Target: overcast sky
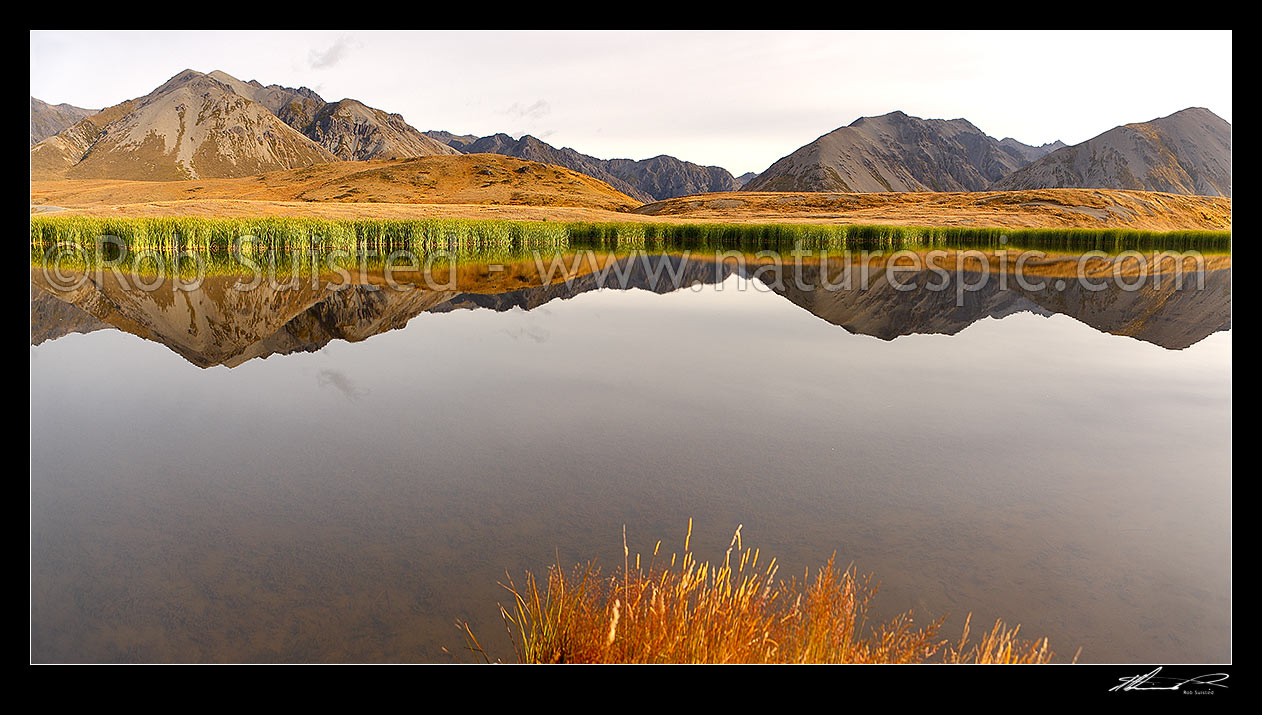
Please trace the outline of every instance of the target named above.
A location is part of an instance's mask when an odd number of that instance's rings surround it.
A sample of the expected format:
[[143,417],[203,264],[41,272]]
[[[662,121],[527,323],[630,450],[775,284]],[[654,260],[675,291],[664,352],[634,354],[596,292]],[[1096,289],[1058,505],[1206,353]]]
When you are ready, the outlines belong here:
[[182,69],[216,70],[267,84],[312,87],[328,101],[349,97],[400,115],[419,130],[442,129],[463,134],[524,133],[601,158],[644,158],[664,154],[741,173],[759,171],[800,146],[859,117],[899,110],[924,118],[967,118],[988,134],[1038,144],[1059,139],[1076,144],[1119,124],[1153,119],[1195,105],[1232,121],[1232,36],[1230,32],[1119,33],[797,32],[566,32],[38,32],[31,32],[31,94],[47,102],[99,108],[146,94]]

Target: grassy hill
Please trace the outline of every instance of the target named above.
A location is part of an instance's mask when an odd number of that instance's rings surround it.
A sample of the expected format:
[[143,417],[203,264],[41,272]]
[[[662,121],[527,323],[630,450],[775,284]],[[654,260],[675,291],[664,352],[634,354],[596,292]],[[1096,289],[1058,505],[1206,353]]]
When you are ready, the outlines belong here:
[[242,178],[173,181],[59,180],[32,182],[31,204],[94,208],[151,203],[218,200],[269,202],[313,202],[343,204],[475,204],[594,208],[623,213],[641,204],[597,179],[563,168],[492,154],[434,156],[410,159],[333,162]]
[[737,222],[806,221],[821,223],[865,223],[889,225],[1102,228],[1122,228],[1157,231],[1202,229],[1219,230],[1231,228],[1231,199],[1222,197],[1194,196],[1141,191],[1066,189],[1046,189],[1021,191],[841,193],[807,192],[751,192],[702,194],[657,202],[637,208],[636,213],[657,218],[676,217],[696,221],[720,220]]

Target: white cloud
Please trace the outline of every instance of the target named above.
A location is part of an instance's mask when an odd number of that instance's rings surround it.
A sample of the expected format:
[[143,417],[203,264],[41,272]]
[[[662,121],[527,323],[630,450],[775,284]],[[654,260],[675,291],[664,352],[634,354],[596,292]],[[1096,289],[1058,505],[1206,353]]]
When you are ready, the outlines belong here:
[[548,102],[544,100],[538,100],[528,106],[524,106],[519,103],[514,103],[503,112],[513,117],[531,120],[537,120],[549,114],[551,110]]
[[340,37],[328,47],[322,50],[313,49],[308,54],[308,63],[312,69],[325,69],[332,68],[345,58],[349,49],[353,46],[349,37]]

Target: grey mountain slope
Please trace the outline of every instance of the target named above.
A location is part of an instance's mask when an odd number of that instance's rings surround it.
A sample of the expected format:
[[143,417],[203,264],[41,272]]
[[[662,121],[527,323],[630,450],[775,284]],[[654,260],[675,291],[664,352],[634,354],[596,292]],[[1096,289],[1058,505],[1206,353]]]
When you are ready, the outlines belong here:
[[209,75],[224,82],[239,94],[261,104],[283,121],[296,129],[341,160],[364,160],[382,158],[409,158],[459,153],[450,147],[427,136],[407,123],[401,115],[385,112],[349,98],[329,103],[307,87],[291,88],[274,85],[263,86],[256,81],[243,82],[220,70]]
[[365,160],[381,158],[408,158],[460,154],[457,150],[427,136],[406,123],[401,115],[388,113],[372,108],[352,99],[344,99],[338,102],[327,104],[318,110],[306,132],[307,136],[341,160]]
[[1207,109],[1189,108],[1163,118],[1117,127],[1083,143],[1057,150],[994,183],[992,188],[1009,190],[1071,187],[1146,190],[1185,194],[1231,196],[1231,125]]
[[52,105],[30,96],[30,146],[61,132],[88,116],[95,114],[98,110],[80,108],[69,104],[62,104]]
[[307,87],[291,88],[273,84],[265,86],[255,80],[244,82],[224,72],[217,70],[208,75],[230,85],[235,92],[262,105],[287,124],[305,135],[316,114],[327,102],[315,92]]
[[742,187],[751,191],[825,191],[858,192],[913,191],[980,191],[1025,164],[1027,155],[1037,154],[1041,149],[1010,140],[1005,144],[987,135],[967,120],[922,119],[897,111],[882,116],[860,118],[851,124],[824,135],[784,157]]

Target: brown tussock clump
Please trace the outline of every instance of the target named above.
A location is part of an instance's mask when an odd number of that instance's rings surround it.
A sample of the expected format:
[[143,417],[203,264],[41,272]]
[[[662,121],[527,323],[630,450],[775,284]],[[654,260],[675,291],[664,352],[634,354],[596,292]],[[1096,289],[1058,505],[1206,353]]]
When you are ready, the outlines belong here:
[[[509,579],[510,605],[500,607],[519,663],[820,663],[849,664],[976,663],[1049,663],[1054,657],[1046,639],[1020,639],[1018,630],[998,622],[977,642],[970,642],[968,621],[960,641],[951,643],[940,635],[943,619],[921,624],[910,611],[884,622],[869,622],[870,606],[878,588],[870,576],[860,577],[853,567],[838,570],[832,558],[810,578],[779,580],[776,559],[764,560],[757,549],[744,549],[739,527],[720,564],[698,561],[690,551],[691,521],[682,556],[673,553],[667,561],[657,544],[649,564],[642,567],[640,555],[631,558],[624,539],[624,568],[611,577],[603,577],[593,565],[569,573],[554,564],[543,583],[528,573],[522,586]],[[480,660],[490,661],[467,624],[460,624],[471,653]]]

